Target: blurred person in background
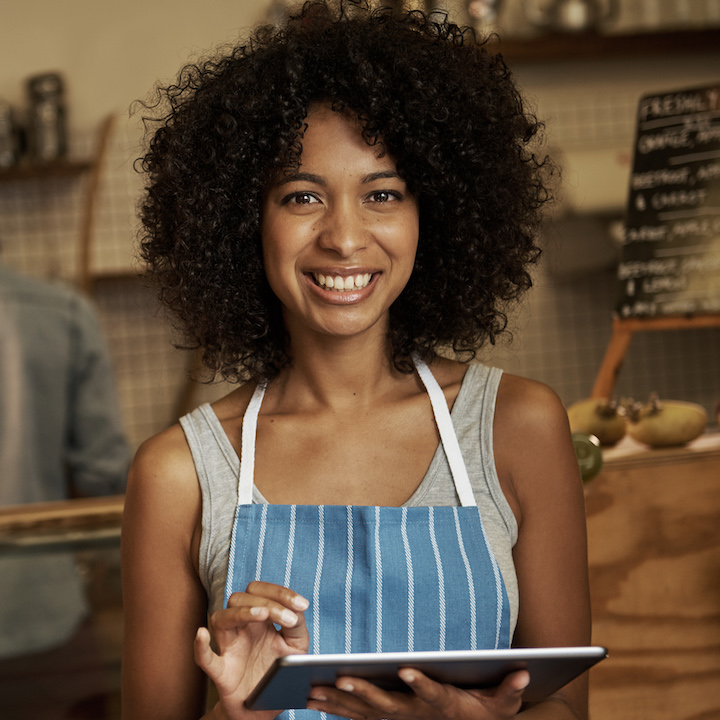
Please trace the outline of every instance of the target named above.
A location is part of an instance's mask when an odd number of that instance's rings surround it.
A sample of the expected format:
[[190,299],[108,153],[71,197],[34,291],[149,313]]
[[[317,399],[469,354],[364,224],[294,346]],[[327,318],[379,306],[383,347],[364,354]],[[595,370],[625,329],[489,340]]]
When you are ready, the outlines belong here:
[[[123,431],[108,352],[93,305],[73,288],[23,276],[0,265],[0,506],[64,500],[72,497],[122,494],[125,489],[130,450]],[[87,620],[89,611],[83,580],[73,551],[40,551],[0,557],[0,715],[5,719],[46,717],[33,711],[32,703],[41,701],[55,717],[76,717],[61,710],[63,703],[73,704],[72,664],[93,646]],[[24,707],[13,710],[13,698],[19,697],[26,682],[32,690]],[[59,688],[49,680],[57,672],[63,672]],[[83,694],[94,690],[83,681]]]

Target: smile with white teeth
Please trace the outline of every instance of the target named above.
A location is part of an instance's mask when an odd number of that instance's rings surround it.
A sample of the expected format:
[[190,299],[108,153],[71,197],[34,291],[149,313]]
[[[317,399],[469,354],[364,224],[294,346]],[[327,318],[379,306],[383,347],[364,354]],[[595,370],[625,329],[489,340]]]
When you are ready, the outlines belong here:
[[320,287],[337,292],[362,289],[368,285],[372,277],[371,273],[358,274],[345,277],[338,275],[328,275],[313,273],[313,276],[316,282]]

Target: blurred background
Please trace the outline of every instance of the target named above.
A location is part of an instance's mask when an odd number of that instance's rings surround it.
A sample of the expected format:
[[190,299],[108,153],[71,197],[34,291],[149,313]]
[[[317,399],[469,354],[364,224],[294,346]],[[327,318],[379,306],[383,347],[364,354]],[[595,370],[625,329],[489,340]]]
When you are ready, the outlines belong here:
[[[137,282],[135,205],[140,181],[131,164],[141,151],[141,112],[128,116],[135,101],[148,97],[155,83],[172,79],[185,62],[243,35],[247,27],[270,16],[273,7],[251,0],[208,2],[201,12],[190,2],[96,3],[74,0],[61,4],[31,0],[6,6],[0,31],[0,98],[14,107],[20,122],[29,105],[25,80],[40,73],[57,72],[64,78],[69,159],[92,162],[104,120],[113,117],[94,202],[92,235],[83,268],[82,237],[91,172],[80,172],[70,177],[2,178],[0,188],[0,238],[3,262],[30,275],[90,283],[110,345],[125,424],[133,447],[175,419],[179,406],[197,402],[186,397],[185,370],[191,359],[171,348],[166,321],[158,317],[146,290]],[[613,310],[616,304],[617,229],[622,220],[627,197],[637,104],[641,95],[712,83],[720,76],[720,47],[710,52],[704,29],[720,26],[718,1],[621,0],[614,18],[597,27],[604,34],[613,33],[606,44],[584,34],[557,36],[529,23],[525,0],[503,0],[490,27],[503,37],[500,47],[540,117],[546,121],[549,146],[564,169],[559,205],[544,239],[547,252],[535,288],[511,326],[517,330],[513,344],[489,351],[486,361],[551,384],[567,404],[589,395],[611,333]],[[617,392],[645,400],[650,392],[697,402],[712,410],[720,395],[720,332],[704,330],[637,334],[618,382]],[[459,22],[472,20],[465,5],[449,8]]]

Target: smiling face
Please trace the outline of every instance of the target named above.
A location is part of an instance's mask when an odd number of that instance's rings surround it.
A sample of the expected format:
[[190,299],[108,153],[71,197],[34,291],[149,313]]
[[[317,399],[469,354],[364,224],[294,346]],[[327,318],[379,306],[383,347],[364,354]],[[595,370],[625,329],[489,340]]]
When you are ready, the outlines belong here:
[[416,201],[397,172],[395,161],[378,146],[370,146],[363,140],[357,119],[349,113],[335,112],[324,104],[311,109],[306,119],[307,129],[302,138],[301,164],[296,173],[280,175],[267,191],[263,202],[262,239],[265,269],[270,285],[282,304],[285,323],[292,339],[302,329],[324,334],[349,337],[373,330],[385,332],[388,326],[389,308],[405,286],[413,268],[418,239],[418,210]]

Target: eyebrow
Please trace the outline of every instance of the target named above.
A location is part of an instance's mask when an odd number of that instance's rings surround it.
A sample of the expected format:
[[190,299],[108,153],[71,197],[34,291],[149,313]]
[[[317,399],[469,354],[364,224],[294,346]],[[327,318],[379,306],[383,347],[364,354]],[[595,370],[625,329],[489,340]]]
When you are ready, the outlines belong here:
[[362,183],[365,184],[370,183],[377,180],[384,179],[398,179],[402,180],[402,178],[398,172],[389,170],[369,174],[362,179]]
[[299,173],[289,173],[278,179],[275,185],[279,187],[297,181],[309,182],[323,186],[326,186],[326,181],[321,176],[309,173]]
[[[325,179],[321,176],[310,173],[297,172],[284,175],[275,183],[276,187],[282,186],[294,182],[310,182],[325,187],[327,184]],[[366,184],[382,179],[402,179],[399,173],[391,170],[386,170],[368,174],[362,178],[361,183]]]

